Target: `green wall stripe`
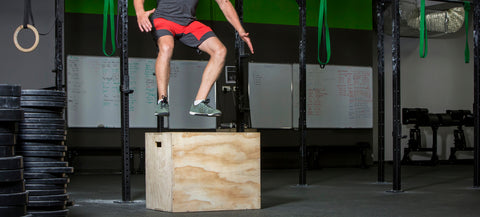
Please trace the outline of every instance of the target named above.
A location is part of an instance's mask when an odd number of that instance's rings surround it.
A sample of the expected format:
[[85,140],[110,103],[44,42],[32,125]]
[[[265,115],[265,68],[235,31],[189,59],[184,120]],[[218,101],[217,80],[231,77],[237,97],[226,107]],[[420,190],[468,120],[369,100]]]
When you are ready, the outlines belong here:
[[[298,25],[298,6],[295,0],[244,0],[244,21],[248,23],[276,24],[283,25]],[[358,29],[365,30],[372,30],[372,0],[328,0],[328,20],[330,28]],[[65,12],[70,13],[103,14],[103,7],[104,1],[100,0],[65,0]],[[227,21],[218,6],[214,0],[200,0],[197,10],[197,19],[204,20]],[[317,26],[318,20],[318,10],[319,0],[307,0],[307,26]],[[145,8],[148,9],[154,8],[156,4],[156,0],[145,0]],[[129,0],[129,16],[135,16],[135,12],[133,6],[133,0]],[[115,4],[118,1],[114,0]],[[210,6],[213,2],[213,7]]]

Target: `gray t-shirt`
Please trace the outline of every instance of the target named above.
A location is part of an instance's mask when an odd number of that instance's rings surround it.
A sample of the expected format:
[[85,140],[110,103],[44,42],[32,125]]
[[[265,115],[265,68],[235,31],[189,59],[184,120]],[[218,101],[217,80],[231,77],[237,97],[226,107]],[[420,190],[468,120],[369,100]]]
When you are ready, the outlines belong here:
[[152,16],[153,19],[158,18],[163,18],[181,25],[185,26],[196,20],[195,13],[196,15],[196,8],[199,0],[157,0],[157,7],[155,11]]

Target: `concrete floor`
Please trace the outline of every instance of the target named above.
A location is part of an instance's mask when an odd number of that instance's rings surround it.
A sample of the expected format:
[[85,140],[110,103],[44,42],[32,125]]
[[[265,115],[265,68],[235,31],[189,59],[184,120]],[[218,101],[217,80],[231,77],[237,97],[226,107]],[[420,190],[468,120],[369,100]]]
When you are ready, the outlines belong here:
[[[70,217],[82,217],[105,216],[124,217],[143,216],[147,217],[160,216],[200,216],[217,217],[234,216],[238,217],[275,216],[364,216],[368,217],[381,216],[459,216],[463,217],[474,216],[480,216],[480,189],[473,189],[473,165],[441,165],[436,167],[422,166],[403,166],[402,171],[402,187],[405,193],[391,193],[385,192],[392,189],[392,183],[376,183],[377,177],[377,168],[373,167],[369,169],[345,168],[330,168],[308,172],[308,187],[295,187],[298,180],[298,172],[294,170],[274,170],[262,172],[262,210],[228,211],[185,213],[171,213],[149,210],[145,208],[145,187],[143,175],[132,175],[132,195],[133,203],[114,203],[121,199],[121,175],[97,175],[77,174],[71,177],[71,181],[68,190],[75,205],[70,208]],[[391,182],[391,166],[387,166],[386,179]]]

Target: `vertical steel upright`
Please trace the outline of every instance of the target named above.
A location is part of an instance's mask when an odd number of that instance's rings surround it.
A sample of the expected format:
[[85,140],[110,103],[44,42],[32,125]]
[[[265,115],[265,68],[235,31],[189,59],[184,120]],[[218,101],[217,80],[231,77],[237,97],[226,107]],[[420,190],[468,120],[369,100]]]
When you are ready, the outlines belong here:
[[393,16],[392,23],[392,53],[393,81],[393,165],[393,192],[401,192],[401,121],[400,123],[401,112],[400,75],[400,21],[399,4],[399,0],[392,0],[392,12]]
[[385,133],[384,129],[385,125],[385,88],[384,81],[385,77],[384,75],[385,71],[384,62],[384,8],[385,6],[383,0],[377,0],[376,8],[377,22],[377,60],[378,82],[378,154],[378,182],[385,182],[385,170],[384,165],[385,153]]
[[56,73],[56,77],[55,81],[56,85],[56,90],[62,90],[64,89],[63,80],[63,72],[64,74],[63,65],[63,34],[64,12],[64,0],[56,0],[55,3],[55,66],[54,73]]
[[474,171],[474,179],[473,188],[480,188],[480,133],[480,71],[480,50],[479,45],[480,41],[480,0],[474,0],[473,4],[474,10],[473,21],[474,29],[473,33],[474,47],[474,110]]
[[[245,124],[245,100],[244,95],[245,97],[244,90],[244,63],[246,55],[245,54],[245,44],[237,32],[235,34],[235,50],[236,72],[236,86],[235,90],[236,110],[236,126],[237,132],[244,132]],[[241,23],[243,24],[243,0],[235,0],[235,8],[239,17]]]
[[306,15],[306,0],[297,0],[299,7],[300,12],[299,13],[300,38],[299,49],[299,88],[300,95],[299,102],[299,127],[300,135],[299,142],[300,146],[299,155],[300,166],[299,179],[299,185],[307,185],[307,164],[306,159],[307,155],[306,132],[306,69],[306,42],[307,38]]
[[118,0],[119,11],[120,19],[119,23],[120,33],[120,40],[119,44],[120,50],[120,74],[121,82],[120,80],[121,106],[121,126],[122,148],[123,153],[122,154],[123,171],[122,172],[122,200],[125,202],[131,201],[131,193],[130,189],[131,185],[130,180],[130,155],[129,132],[129,96],[133,91],[129,87],[128,55],[128,0]]

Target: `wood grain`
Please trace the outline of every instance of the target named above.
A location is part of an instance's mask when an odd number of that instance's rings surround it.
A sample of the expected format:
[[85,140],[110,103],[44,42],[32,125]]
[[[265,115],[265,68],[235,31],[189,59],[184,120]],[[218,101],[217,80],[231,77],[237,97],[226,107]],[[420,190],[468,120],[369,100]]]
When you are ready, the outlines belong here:
[[[164,135],[155,137],[157,139],[163,140],[161,149],[171,146],[171,159],[167,159],[169,154],[158,154],[167,157],[156,161],[171,161],[171,163],[155,163],[146,159],[147,164],[150,163],[156,166],[147,166],[152,170],[146,170],[155,173],[164,173],[163,168],[170,167],[172,174],[172,185],[165,195],[153,189],[163,187],[153,183],[151,188],[147,188],[147,195],[151,194],[147,199],[147,208],[152,208],[149,204],[156,206],[162,204],[153,204],[148,202],[156,197],[163,197],[157,201],[172,200],[171,209],[153,208],[166,211],[180,212],[247,209],[260,209],[261,200],[260,185],[260,133],[155,133]],[[147,187],[153,179],[169,177],[167,175],[147,175]],[[147,153],[145,158],[158,157]],[[154,140],[145,140],[151,144]],[[170,135],[170,141],[165,138]],[[168,141],[172,144],[167,145]]]

